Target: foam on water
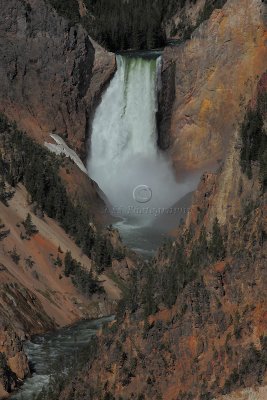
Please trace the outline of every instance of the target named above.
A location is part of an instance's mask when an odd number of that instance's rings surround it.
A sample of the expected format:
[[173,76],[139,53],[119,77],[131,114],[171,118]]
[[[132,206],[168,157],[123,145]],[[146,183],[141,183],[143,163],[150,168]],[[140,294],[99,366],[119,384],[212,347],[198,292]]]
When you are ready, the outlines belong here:
[[[157,55],[157,57],[117,56],[117,71],[109,86],[103,95],[102,100],[96,111],[92,126],[87,167],[89,176],[96,181],[110,202],[110,213],[122,218],[124,222],[114,225],[119,229],[126,244],[132,248],[141,248],[146,238],[152,237],[149,232],[141,230],[145,227],[152,226],[156,219],[157,210],[170,207],[196,186],[199,176],[192,176],[182,182],[177,182],[171,165],[165,154],[158,149],[157,142],[157,133],[156,114],[158,107],[158,91],[161,86],[161,57]],[[148,187],[151,192],[151,198],[144,204],[140,204],[133,195],[134,189],[139,186]],[[158,244],[159,240],[151,244],[151,250]],[[137,238],[135,227],[141,228]],[[140,206],[145,206],[144,212],[140,211]],[[162,235],[158,230],[158,239]],[[179,224],[178,216],[174,216]],[[144,250],[148,250],[146,242]]]
[[[157,129],[156,122],[158,78],[162,58],[151,59],[117,56],[117,62],[118,68],[115,76],[103,96],[102,101],[98,107],[93,122],[89,156],[87,165],[89,176],[97,182],[114,208],[119,208],[125,216],[130,207],[138,204],[133,197],[133,190],[139,185],[147,185],[152,190],[152,197],[147,206],[152,207],[169,207],[188,191],[188,184],[184,185],[177,184],[170,163],[162,152],[157,148]],[[132,215],[142,221],[146,220],[147,216]]]
[[108,317],[93,321],[83,321],[75,325],[53,332],[40,336],[35,336],[32,340],[25,343],[25,350],[30,361],[34,369],[32,376],[27,379],[20,390],[12,395],[10,399],[15,400],[33,400],[34,396],[41,392],[42,388],[46,386],[49,381],[51,374],[54,371],[55,365],[62,365],[63,370],[62,360],[73,360],[79,352],[83,350],[84,346],[89,343],[92,337],[96,334],[98,330],[104,323],[109,322],[114,318],[112,317]]

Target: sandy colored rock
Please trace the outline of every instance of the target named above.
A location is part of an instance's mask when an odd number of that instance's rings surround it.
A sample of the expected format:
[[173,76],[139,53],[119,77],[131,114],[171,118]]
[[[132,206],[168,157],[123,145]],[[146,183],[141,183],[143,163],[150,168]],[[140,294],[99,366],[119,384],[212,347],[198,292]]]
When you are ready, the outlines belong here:
[[251,388],[236,392],[233,393],[229,395],[224,396],[214,399],[215,400],[266,400],[267,398],[267,386],[262,387],[257,389]]
[[[92,262],[77,246],[56,222],[46,216],[39,218],[33,214],[27,200],[28,196],[24,187],[19,185],[14,196],[7,207],[0,202],[0,211],[1,223],[11,232],[0,244],[0,358],[5,357],[6,369],[0,363],[0,385],[3,389],[0,397],[14,389],[20,380],[25,378],[29,371],[28,359],[23,351],[22,342],[31,335],[46,332],[75,322],[83,318],[96,318],[112,314],[121,294],[120,289],[111,279],[104,274],[99,278],[104,288],[104,293],[96,293],[89,298],[81,294],[73,284],[71,279],[64,276],[64,266],[55,266],[54,261],[58,256],[63,263],[65,252],[71,251],[73,257],[78,261],[89,271],[92,267]],[[22,240],[21,233],[23,229],[22,222],[28,213],[31,213],[33,221],[39,232],[29,240]],[[14,263],[10,256],[10,251],[15,248],[20,257],[18,264]],[[26,259],[30,257],[32,267],[27,266]],[[13,375],[5,372],[9,368]]]
[[166,48],[163,55],[163,89],[161,100],[161,107],[164,111],[164,99],[169,99],[168,114],[161,117],[159,143],[165,148],[169,147],[169,151],[178,175],[185,170],[194,170],[217,164],[217,160],[224,158],[226,146],[233,133],[233,125],[242,120],[246,104],[255,91],[259,76],[265,71],[267,55],[265,20],[266,5],[260,0],[228,0],[221,10],[215,10],[209,20],[201,24],[194,32],[191,39],[178,46]]
[[28,372],[28,360],[24,352],[17,352],[14,357],[8,359],[8,363],[11,370],[16,374],[18,378],[23,379],[25,378],[25,371]]

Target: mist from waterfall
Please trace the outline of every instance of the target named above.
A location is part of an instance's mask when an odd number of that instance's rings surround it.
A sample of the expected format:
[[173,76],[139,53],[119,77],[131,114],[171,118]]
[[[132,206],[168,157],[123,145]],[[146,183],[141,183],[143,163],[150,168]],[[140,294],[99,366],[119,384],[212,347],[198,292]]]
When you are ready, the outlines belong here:
[[[121,210],[121,214],[129,216],[129,209],[142,206],[153,208],[168,208],[192,189],[192,182],[177,183],[171,166],[166,156],[157,148],[157,129],[156,122],[157,100],[157,90],[159,82],[161,65],[161,58],[147,58],[124,56],[117,56],[117,71],[109,86],[103,96],[101,102],[96,111],[93,123],[92,130],[88,163],[87,167],[90,177],[95,180],[107,197],[113,209]],[[140,185],[147,185],[151,190],[152,198],[143,205],[134,199],[133,194],[134,189]],[[146,217],[139,215],[139,224],[145,223]]]

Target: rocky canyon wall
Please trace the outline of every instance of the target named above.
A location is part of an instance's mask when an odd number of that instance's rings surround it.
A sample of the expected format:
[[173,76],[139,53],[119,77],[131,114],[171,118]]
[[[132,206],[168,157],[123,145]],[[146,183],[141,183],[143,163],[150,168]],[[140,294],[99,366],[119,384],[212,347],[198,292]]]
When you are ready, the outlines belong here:
[[0,33],[0,78],[1,82],[0,101],[0,112],[4,112],[10,119],[16,121],[20,129],[25,130],[43,144],[51,132],[58,133],[68,140],[72,147],[84,154],[87,122],[96,100],[104,86],[115,71],[116,64],[114,55],[107,52],[94,42],[90,38],[84,29],[79,25],[73,26],[65,19],[57,14],[48,2],[43,0],[1,0]]
[[[10,0],[0,0],[1,13],[0,20],[0,79],[1,83],[0,98],[0,112],[5,114],[11,121],[15,121],[19,128],[42,144],[53,141],[50,137],[50,133],[58,133],[84,160],[87,150],[86,142],[90,118],[105,86],[112,76],[116,68],[116,62],[114,54],[108,52],[92,40],[81,25],[73,25],[54,10],[48,1],[42,0]],[[76,203],[81,202],[87,197],[83,204],[88,207],[96,222],[102,223],[106,222],[106,217],[104,210],[104,201],[99,197],[97,185],[93,182],[82,172],[70,163],[70,173],[62,177],[70,194]]]
[[[178,174],[184,171],[201,169],[211,165],[216,165],[217,161],[224,158],[226,146],[233,131],[233,125],[242,119],[247,101],[255,91],[258,79],[265,70],[267,53],[266,44],[266,4],[260,0],[228,0],[221,9],[215,9],[209,19],[201,24],[191,35],[191,39],[181,44],[167,47],[163,54],[163,88],[160,98],[159,121],[159,143],[162,148],[168,148],[176,170]],[[193,21],[203,5],[201,1],[197,1],[190,9]]]
[[[241,148],[250,144],[241,140],[241,129],[231,131],[233,142],[229,146],[232,151],[219,172],[204,175],[194,196],[193,204],[186,221],[169,247],[161,247],[154,263],[160,271],[173,265],[182,270],[181,243],[185,246],[185,251],[198,265],[196,276],[179,291],[174,305],[168,308],[160,302],[157,312],[145,319],[143,315],[146,298],[151,302],[157,298],[151,278],[149,284],[153,295],[144,294],[144,286],[141,290],[143,298],[139,309],[119,315],[122,320],[99,338],[99,354],[82,373],[72,379],[59,398],[63,400],[106,399],[212,400],[217,397],[221,399],[265,399],[267,379],[267,305],[265,296],[267,280],[266,266],[267,248],[266,189],[263,185],[259,162],[254,161],[250,178],[241,168]],[[217,250],[225,249],[225,254],[215,261],[207,262],[208,257],[205,251],[210,246],[207,241],[214,233],[214,221],[216,216],[220,222],[222,239],[217,245]],[[258,99],[267,90],[265,73],[257,86]],[[248,108],[255,111],[257,102],[253,96]],[[266,128],[266,108],[261,113]],[[163,278],[158,287],[165,286]],[[144,270],[150,267],[146,263]],[[141,289],[138,284],[136,291]]]

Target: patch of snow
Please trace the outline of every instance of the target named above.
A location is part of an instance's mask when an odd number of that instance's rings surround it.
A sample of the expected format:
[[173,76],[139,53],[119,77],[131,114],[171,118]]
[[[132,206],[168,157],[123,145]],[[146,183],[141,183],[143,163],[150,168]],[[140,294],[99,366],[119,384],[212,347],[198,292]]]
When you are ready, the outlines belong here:
[[45,147],[49,149],[52,152],[58,155],[63,154],[67,157],[68,157],[75,162],[74,163],[78,166],[80,170],[87,174],[87,171],[82,161],[75,151],[70,148],[61,137],[56,134],[50,134],[50,137],[56,142],[54,143],[50,143],[46,142],[44,143]]

